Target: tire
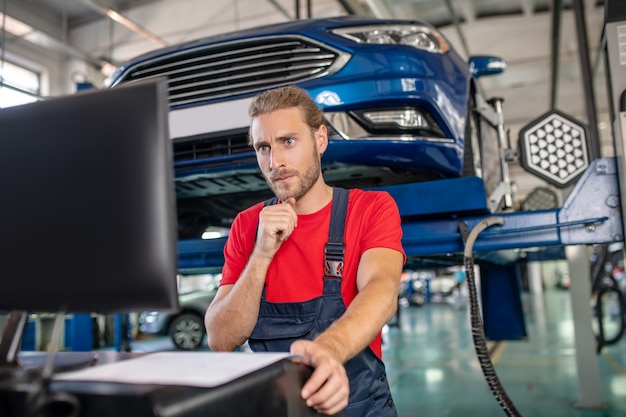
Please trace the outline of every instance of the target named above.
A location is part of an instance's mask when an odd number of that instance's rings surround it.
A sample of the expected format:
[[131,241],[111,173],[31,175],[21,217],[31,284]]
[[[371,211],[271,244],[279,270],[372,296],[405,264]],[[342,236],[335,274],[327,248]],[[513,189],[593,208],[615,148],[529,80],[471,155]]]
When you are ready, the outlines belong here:
[[202,344],[205,334],[204,324],[202,318],[193,314],[185,313],[174,318],[169,327],[169,335],[177,349],[186,350],[197,350]]

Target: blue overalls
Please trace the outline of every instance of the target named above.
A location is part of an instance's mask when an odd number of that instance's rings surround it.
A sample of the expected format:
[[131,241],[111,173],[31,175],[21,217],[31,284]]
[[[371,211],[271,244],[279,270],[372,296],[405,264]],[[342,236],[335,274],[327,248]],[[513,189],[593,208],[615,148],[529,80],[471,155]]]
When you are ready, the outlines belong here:
[[[264,290],[262,295],[258,321],[249,340],[250,348],[255,351],[289,352],[291,343],[299,339],[311,340],[326,329],[345,312],[346,307],[341,294],[344,246],[343,239],[349,191],[341,188],[333,188],[333,199],[329,235],[329,239],[325,247],[324,286],[323,294],[319,297],[302,302],[280,303],[267,302]],[[350,384],[349,405],[343,411],[344,417],[398,417],[391,395],[384,364],[368,346],[355,357],[348,361],[345,365]],[[266,205],[275,203],[277,199],[267,200]]]

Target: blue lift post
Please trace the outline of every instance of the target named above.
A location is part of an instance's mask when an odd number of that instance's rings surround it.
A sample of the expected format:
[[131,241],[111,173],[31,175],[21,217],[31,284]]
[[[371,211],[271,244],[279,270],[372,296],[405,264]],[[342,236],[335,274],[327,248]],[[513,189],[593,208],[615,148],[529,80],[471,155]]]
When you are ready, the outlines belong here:
[[66,318],[65,325],[65,346],[72,351],[80,351],[87,352],[93,350],[93,326],[91,314],[85,313],[76,313]]

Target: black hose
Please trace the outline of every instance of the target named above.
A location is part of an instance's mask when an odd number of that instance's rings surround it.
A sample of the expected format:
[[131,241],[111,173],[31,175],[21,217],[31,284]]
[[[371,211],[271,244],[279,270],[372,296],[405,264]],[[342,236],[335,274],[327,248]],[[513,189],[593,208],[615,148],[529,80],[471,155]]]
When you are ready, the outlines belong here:
[[[596,353],[598,354],[602,351],[603,347],[615,344],[622,338],[626,330],[626,301],[617,281],[609,272],[607,275],[602,278],[603,284],[599,286],[596,296],[595,315],[598,321],[598,334],[596,335],[597,347]],[[612,293],[618,304],[619,329],[616,334],[611,337],[607,337],[604,331],[604,323],[603,319],[604,315],[603,306],[603,300],[604,296]],[[604,283],[604,280],[608,280],[612,283],[608,284]]]
[[494,216],[486,219],[477,224],[468,235],[465,223],[461,222],[460,227],[465,245],[464,254],[464,264],[468,286],[470,302],[470,318],[472,333],[476,354],[484,376],[492,392],[500,406],[507,416],[522,417],[507,394],[498,377],[493,364],[487,347],[482,318],[478,301],[474,272],[474,262],[472,254],[474,243],[480,232],[493,225],[502,225],[505,220],[501,217]]
[[[590,273],[592,281],[592,295],[595,300],[594,311],[594,316],[597,321],[596,346],[596,353],[600,354],[604,346],[615,344],[622,338],[626,330],[626,299],[616,279],[613,275],[613,267],[619,263],[619,258],[623,258],[622,252],[616,252],[610,255],[608,244],[600,244],[595,247],[593,252]],[[616,334],[611,337],[607,337],[604,326],[604,315],[603,302],[606,296],[611,298],[611,294],[617,303],[619,322],[619,328]]]

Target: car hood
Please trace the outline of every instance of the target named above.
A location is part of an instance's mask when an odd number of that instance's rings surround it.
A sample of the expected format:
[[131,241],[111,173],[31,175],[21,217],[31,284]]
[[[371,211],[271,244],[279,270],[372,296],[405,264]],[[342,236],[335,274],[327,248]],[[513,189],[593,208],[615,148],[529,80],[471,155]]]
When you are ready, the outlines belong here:
[[145,61],[173,53],[177,53],[200,46],[233,40],[252,38],[262,36],[289,34],[301,34],[315,38],[316,33],[324,33],[333,28],[366,25],[404,24],[411,23],[428,26],[435,30],[433,26],[425,22],[416,20],[382,19],[376,19],[353,15],[319,19],[307,19],[284,22],[210,36],[154,50],[136,57],[117,69],[110,78],[110,84],[114,85],[120,80],[127,69]]

